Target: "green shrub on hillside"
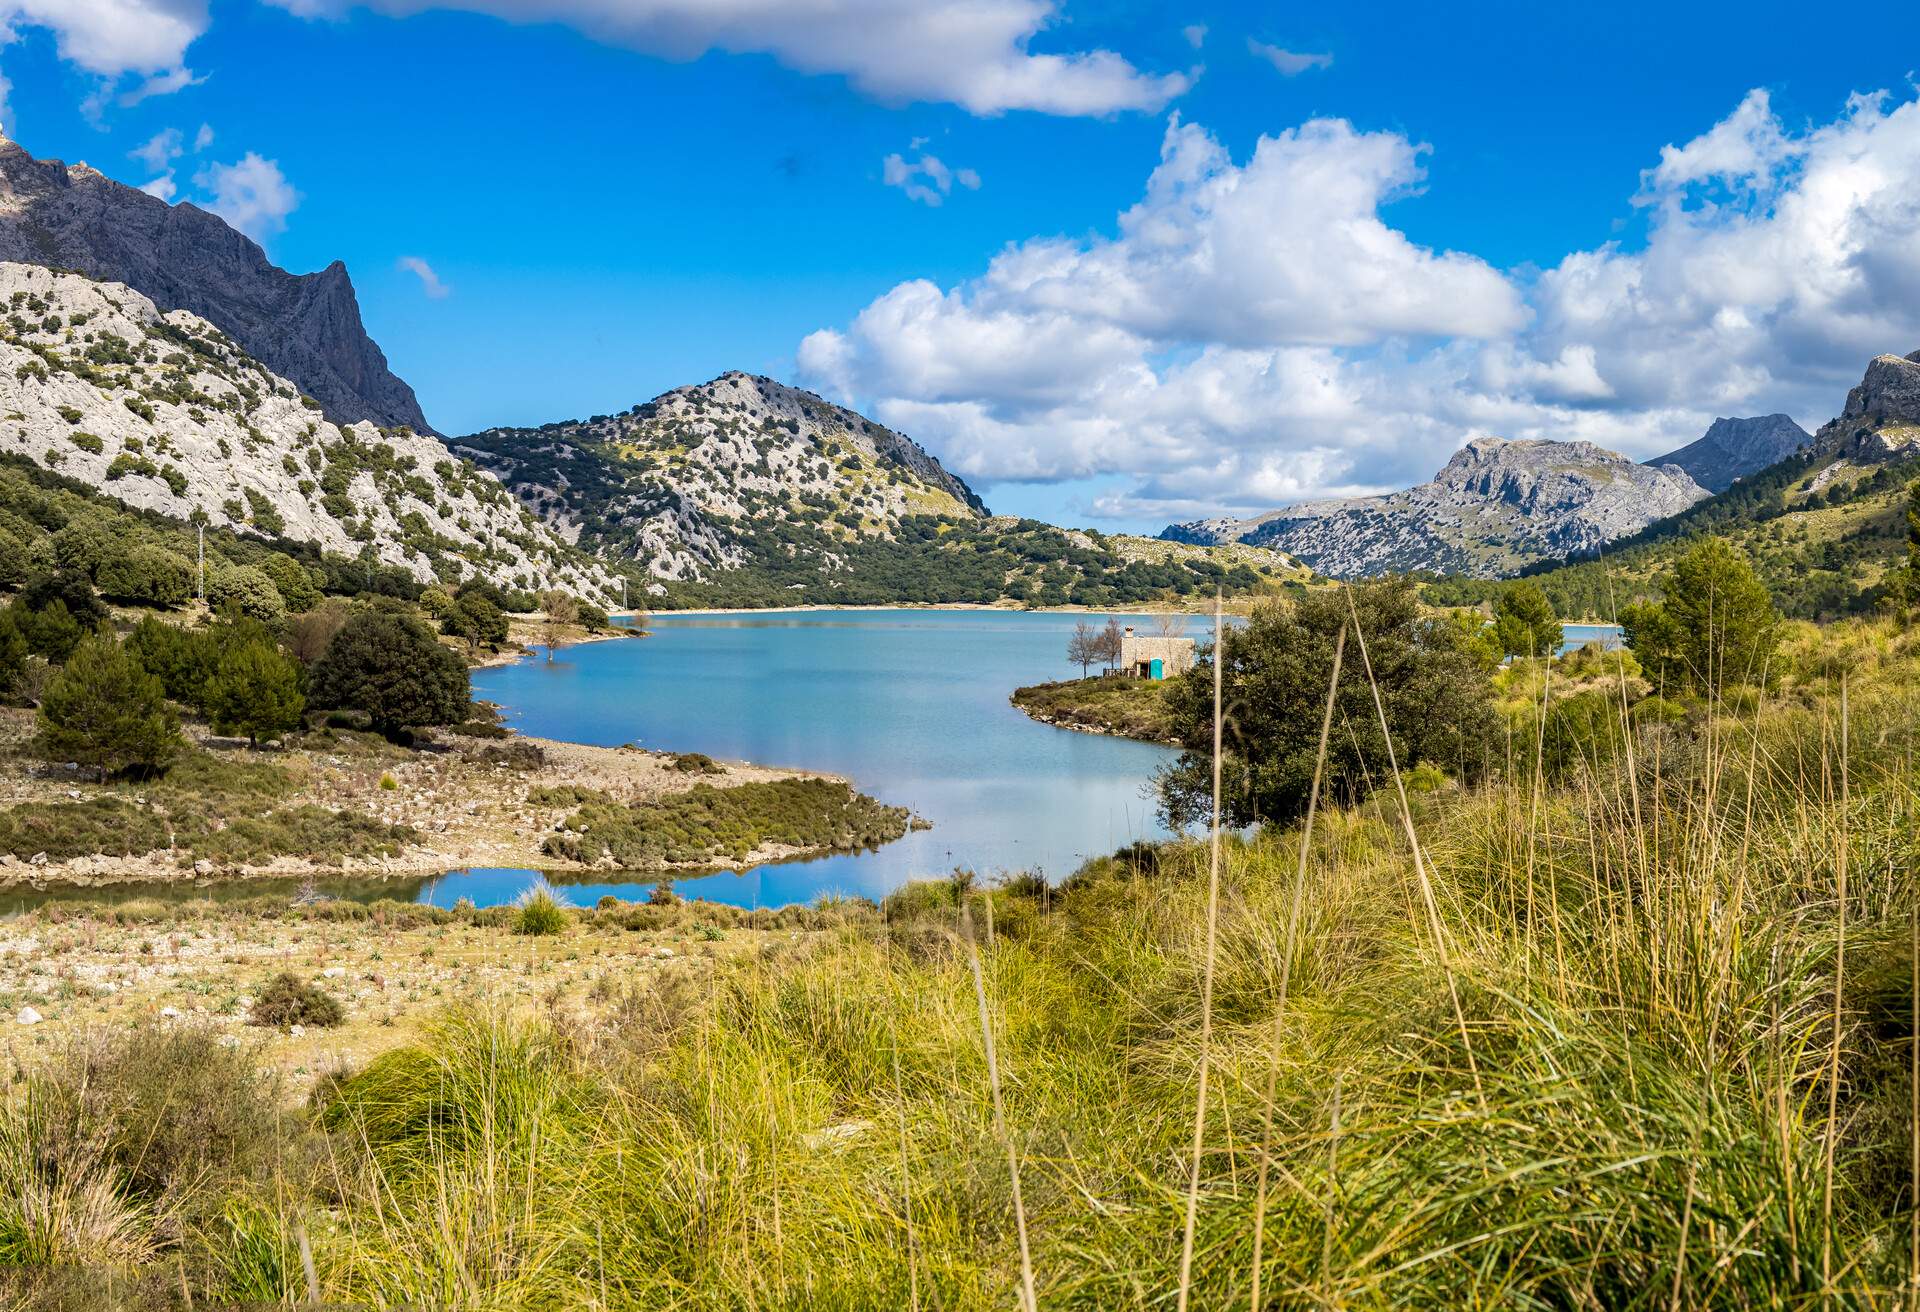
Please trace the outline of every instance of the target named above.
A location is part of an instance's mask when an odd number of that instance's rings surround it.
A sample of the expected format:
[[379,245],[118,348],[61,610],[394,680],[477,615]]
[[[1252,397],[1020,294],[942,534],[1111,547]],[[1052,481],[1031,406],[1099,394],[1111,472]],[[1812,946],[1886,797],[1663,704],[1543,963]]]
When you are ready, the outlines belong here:
[[75,762],[97,770],[102,777],[132,769],[148,772],[164,769],[181,745],[177,723],[166,705],[162,681],[144,670],[135,655],[109,636],[84,638],[43,693],[37,715],[39,731],[35,749],[47,759]]
[[909,814],[904,809],[885,806],[838,780],[788,779],[718,789],[706,784],[643,803],[590,802],[566,820],[564,831],[548,837],[543,848],[549,854],[589,864],[609,858],[618,866],[639,869],[745,859],[758,848],[771,844],[809,850],[854,851],[891,841],[905,832]]

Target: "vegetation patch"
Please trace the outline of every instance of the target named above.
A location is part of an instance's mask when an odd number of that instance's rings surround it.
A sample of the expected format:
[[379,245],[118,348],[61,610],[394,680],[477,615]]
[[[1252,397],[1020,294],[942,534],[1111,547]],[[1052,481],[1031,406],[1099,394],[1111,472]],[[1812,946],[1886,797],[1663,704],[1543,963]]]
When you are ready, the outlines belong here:
[[1015,689],[1011,702],[1034,719],[1060,727],[1167,743],[1177,741],[1167,695],[1168,681],[1111,675],[1046,683]]
[[264,985],[256,996],[249,1012],[249,1023],[262,1026],[284,1028],[294,1025],[326,1027],[338,1024],[345,1015],[341,1004],[331,993],[284,971]]
[[903,808],[887,806],[837,780],[788,779],[718,788],[700,783],[689,791],[638,804],[595,802],[583,806],[544,845],[548,854],[589,865],[609,860],[618,867],[639,869],[745,860],[762,847],[775,846],[812,851],[857,851],[897,839],[906,832],[910,814]]

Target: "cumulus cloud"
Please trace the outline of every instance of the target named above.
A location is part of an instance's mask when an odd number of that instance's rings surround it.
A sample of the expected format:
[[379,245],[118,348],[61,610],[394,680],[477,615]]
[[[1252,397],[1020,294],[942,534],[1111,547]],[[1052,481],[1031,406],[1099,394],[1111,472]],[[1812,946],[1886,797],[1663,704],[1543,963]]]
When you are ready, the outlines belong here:
[[193,182],[210,196],[209,208],[238,230],[259,241],[285,230],[287,216],[298,206],[300,195],[288,182],[276,161],[265,159],[250,150],[237,163],[212,163],[197,173]]
[[157,133],[145,143],[129,152],[129,156],[145,164],[150,171],[157,172],[164,169],[183,153],[183,138],[179,129],[169,128]]
[[82,106],[91,115],[97,115],[120,82],[131,76],[139,79],[122,99],[129,105],[152,96],[171,93],[199,81],[185,65],[186,50],[206,29],[209,21],[206,0],[0,0],[0,30],[38,28],[51,32],[58,56],[98,80]]
[[195,154],[203,151],[211,145],[214,139],[214,132],[210,125],[203,122],[196,132],[192,147]]
[[1203,24],[1194,24],[1182,28],[1182,35],[1191,47],[1197,50],[1204,44],[1209,28]]
[[1284,76],[1292,77],[1311,70],[1331,67],[1334,57],[1329,53],[1300,53],[1249,38],[1247,43],[1249,51],[1270,64]]
[[139,190],[171,204],[177,194],[177,183],[173,172],[170,170],[140,186]]
[[[941,205],[956,183],[966,189],[977,190],[982,183],[978,173],[970,168],[951,169],[935,156],[924,152],[916,161],[909,161],[896,152],[883,159],[883,184],[901,189],[909,199],[934,207]],[[915,138],[915,147],[924,142],[924,138]]]
[[1870,356],[1920,342],[1920,101],[1856,96],[1832,122],[1793,132],[1757,91],[1700,136],[1662,149],[1628,202],[1646,216],[1645,241],[1574,252],[1542,272],[1511,276],[1468,254],[1428,250],[1382,219],[1381,205],[1420,186],[1423,148],[1393,133],[1364,133],[1339,120],[1318,120],[1261,141],[1239,164],[1204,130],[1173,120],[1141,200],[1095,238],[1038,237],[1007,247],[977,276],[950,288],[915,279],[883,293],[847,324],[807,336],[796,354],[802,376],[922,439],[964,474],[987,482],[1122,476],[1129,484],[1096,507],[1132,519],[1255,510],[1313,497],[1398,486],[1430,476],[1460,443],[1478,436],[1581,438],[1644,459],[1696,438],[1715,415],[1786,411],[1810,425],[1833,414]]
[[448,296],[452,290],[440,278],[436,272],[425,259],[417,256],[403,256],[397,262],[397,266],[400,270],[414,274],[420,281],[424,294],[432,299],[442,299]]
[[598,41],[676,59],[694,59],[711,50],[770,55],[803,74],[843,74],[858,91],[886,101],[952,102],[978,115],[1025,109],[1060,115],[1102,115],[1131,110],[1156,110],[1187,90],[1191,79],[1183,73],[1151,74],[1109,49],[1038,54],[1029,45],[1056,17],[1053,0],[935,0],[907,5],[892,0],[271,0],[292,12],[310,17],[334,16],[360,6],[397,17],[440,8],[486,14],[513,22],[567,24]]

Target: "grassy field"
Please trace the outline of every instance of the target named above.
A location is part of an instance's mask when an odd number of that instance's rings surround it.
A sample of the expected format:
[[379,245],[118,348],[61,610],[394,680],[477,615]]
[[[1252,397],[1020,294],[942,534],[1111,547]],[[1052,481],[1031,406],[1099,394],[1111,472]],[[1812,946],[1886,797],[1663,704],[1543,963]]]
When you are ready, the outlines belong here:
[[[296,1102],[182,1016],[21,1049],[0,1125],[0,1251],[16,1302],[33,1307],[143,1307],[319,1297],[346,1306],[501,1308],[957,1308],[1048,1307],[1906,1307],[1919,1265],[1917,1098],[1920,636],[1859,624],[1789,632],[1766,691],[1597,719],[1560,749],[1542,753],[1538,706],[1560,694],[1536,667],[1502,676],[1510,727],[1494,782],[1466,791],[1417,771],[1361,809],[1322,811],[1313,829],[1225,842],[1215,897],[1204,844],[1143,848],[1090,866],[1056,889],[1028,879],[912,885],[879,910],[839,906],[733,929],[696,971],[607,968],[619,913],[584,915],[526,952],[559,964],[576,952],[596,980],[559,991],[484,989],[417,1017],[375,1055],[327,1072]],[[15,936],[104,932],[70,911],[58,926],[18,923]],[[493,941],[514,952],[510,915],[457,931]]]
[[1016,689],[1011,698],[1014,705],[1035,719],[1061,727],[1156,741],[1172,741],[1173,723],[1165,701],[1166,682],[1122,677],[1098,677],[1045,683]]

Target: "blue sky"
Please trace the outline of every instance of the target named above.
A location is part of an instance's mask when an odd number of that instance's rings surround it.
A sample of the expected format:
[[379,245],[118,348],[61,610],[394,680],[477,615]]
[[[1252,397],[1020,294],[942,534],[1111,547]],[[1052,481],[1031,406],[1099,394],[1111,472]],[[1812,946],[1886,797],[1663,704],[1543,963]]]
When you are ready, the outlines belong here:
[[608,412],[733,367],[768,373],[852,402],[920,439],[1004,509],[1111,529],[1419,480],[1470,436],[1585,438],[1644,458],[1692,439],[1715,414],[1786,410],[1811,427],[1833,414],[1870,354],[1920,347],[1920,107],[1914,106],[1917,7],[1699,6],[1171,6],[990,0],[966,6],[858,0],[382,0],[372,8],[330,0],[0,0],[6,130],[31,150],[221,208],[296,272],[347,261],[370,329],[443,432]]

